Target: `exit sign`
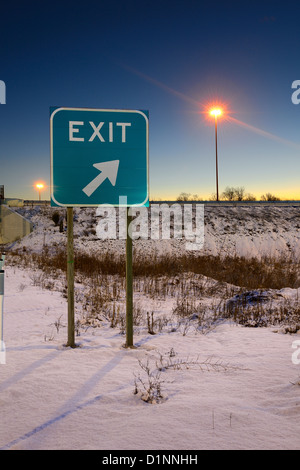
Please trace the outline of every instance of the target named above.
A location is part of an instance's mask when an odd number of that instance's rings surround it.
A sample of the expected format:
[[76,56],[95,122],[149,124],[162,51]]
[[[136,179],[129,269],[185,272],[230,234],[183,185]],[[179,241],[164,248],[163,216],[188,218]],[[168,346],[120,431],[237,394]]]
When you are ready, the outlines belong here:
[[[147,111],[130,110],[68,108],[51,108],[50,113],[51,178],[51,205],[55,206],[72,207],[78,206],[82,207],[104,205],[149,206],[149,124]],[[120,204],[120,200],[128,202]]]

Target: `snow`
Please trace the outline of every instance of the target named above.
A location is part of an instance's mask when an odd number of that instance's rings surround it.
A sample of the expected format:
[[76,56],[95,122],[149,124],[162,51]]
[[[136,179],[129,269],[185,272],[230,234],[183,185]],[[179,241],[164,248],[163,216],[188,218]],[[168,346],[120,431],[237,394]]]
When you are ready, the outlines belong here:
[[[62,293],[63,279],[55,279],[51,290],[39,286],[35,279],[40,275],[38,270],[14,266],[7,257],[5,268],[4,337],[6,349],[6,364],[0,364],[0,405],[1,409],[0,450],[73,450],[77,449],[120,450],[248,450],[300,450],[300,404],[299,365],[292,362],[293,346],[300,334],[282,334],[276,327],[247,328],[228,320],[219,321],[203,334],[191,323],[190,328],[166,328],[152,336],[143,325],[134,329],[134,349],[124,349],[125,337],[104,318],[96,328],[82,326],[76,339],[77,347],[72,349],[65,346],[67,335],[67,300]],[[257,224],[250,225],[255,210],[247,207],[241,215],[234,207],[227,212],[222,208],[206,211],[206,250],[213,254],[224,248],[226,253],[235,252],[262,257],[267,251],[297,255],[299,248],[298,209],[274,208],[268,221],[263,208],[257,209]],[[45,243],[51,247],[58,246],[64,236],[49,218],[49,209],[27,209],[22,212],[35,222],[35,232],[14,244],[13,248],[40,251]],[[124,241],[100,242],[82,233],[90,224],[95,212],[78,210],[75,242],[78,249],[93,250],[104,249],[120,249]],[[141,366],[147,364],[155,372],[161,363],[162,356],[165,367],[158,373],[163,398],[155,403],[142,401],[140,393],[134,394],[137,376],[146,384],[147,377]],[[156,316],[171,316],[176,298],[154,299],[136,293],[136,299],[143,310],[153,310]],[[177,253],[184,249],[182,241],[172,240],[156,243],[155,249]],[[298,302],[300,290],[288,287],[274,292],[281,299]],[[152,251],[155,242],[135,242],[137,248]],[[229,233],[228,224],[232,228],[235,222],[237,227]],[[78,303],[75,309],[82,315]],[[217,292],[213,300],[219,301]]]
[[[84,330],[76,340],[79,346],[74,349],[66,348],[66,301],[58,291],[45,290],[33,285],[28,271],[7,265],[5,273],[5,327],[6,365],[1,365],[0,401],[1,413],[0,449],[43,449],[167,450],[236,449],[299,449],[300,413],[300,388],[295,383],[299,374],[299,367],[292,362],[292,343],[298,335],[275,334],[272,328],[245,328],[230,322],[222,322],[206,335],[191,332],[184,336],[179,330],[152,335],[142,331],[135,335],[135,349],[124,349],[124,336],[104,322],[101,327]],[[143,373],[139,363],[149,360],[150,367],[154,367],[162,353],[172,361],[209,362],[226,366],[225,370],[202,370],[196,365],[177,369],[167,368],[161,372],[162,387],[165,398],[160,404],[148,404],[133,393],[135,376]],[[60,315],[64,315],[58,332],[54,324]],[[171,349],[175,355],[170,358]]]
[[[204,249],[200,252],[213,255],[233,255],[260,258],[264,256],[285,256],[300,260],[300,215],[298,206],[247,206],[217,207],[204,205],[204,219],[205,223],[204,234]],[[60,244],[66,235],[59,232],[59,227],[54,227],[51,217],[55,209],[64,216],[65,209],[35,206],[26,206],[15,210],[33,223],[36,228],[33,233],[14,244],[14,248],[30,247],[31,251],[41,251],[44,245],[51,246]],[[124,240],[98,240],[95,234],[98,221],[95,208],[74,208],[74,233],[75,245],[78,250],[91,252],[116,251],[124,253]],[[164,254],[177,255],[186,254],[186,240],[174,239],[160,241],[159,245],[156,240],[135,240],[135,252],[148,256]],[[118,210],[117,211],[117,221],[119,221]]]

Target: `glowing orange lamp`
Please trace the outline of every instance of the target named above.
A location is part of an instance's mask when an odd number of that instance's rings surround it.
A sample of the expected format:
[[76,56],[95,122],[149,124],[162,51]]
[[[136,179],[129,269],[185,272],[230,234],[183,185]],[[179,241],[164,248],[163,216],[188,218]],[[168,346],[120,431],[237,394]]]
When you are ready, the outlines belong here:
[[39,201],[41,201],[41,192],[43,188],[44,190],[44,184],[42,183],[36,183],[36,185],[35,185],[39,193]]
[[210,115],[215,117],[215,138],[216,158],[216,200],[219,201],[219,196],[218,177],[218,157],[217,138],[217,118],[222,115],[222,110],[219,108],[214,108],[210,110]]
[[215,108],[210,111],[210,115],[214,116],[215,118],[221,115],[222,115],[222,110],[218,108]]

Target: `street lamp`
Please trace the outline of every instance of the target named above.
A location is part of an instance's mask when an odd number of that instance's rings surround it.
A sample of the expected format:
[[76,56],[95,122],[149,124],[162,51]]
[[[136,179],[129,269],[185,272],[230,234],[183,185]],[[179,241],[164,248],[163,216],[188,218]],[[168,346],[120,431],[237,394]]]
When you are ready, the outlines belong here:
[[44,189],[44,184],[42,183],[38,183],[37,182],[36,187],[39,193],[39,201],[41,201],[41,190]]
[[218,158],[217,139],[217,118],[222,115],[222,110],[219,108],[214,108],[210,111],[210,115],[215,117],[215,139],[216,159],[216,200],[219,201],[219,197],[218,178]]

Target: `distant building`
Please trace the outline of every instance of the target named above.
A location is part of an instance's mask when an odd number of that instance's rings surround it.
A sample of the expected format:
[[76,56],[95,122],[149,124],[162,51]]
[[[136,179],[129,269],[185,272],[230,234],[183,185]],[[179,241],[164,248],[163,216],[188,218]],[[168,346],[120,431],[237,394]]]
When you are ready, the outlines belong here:
[[23,207],[24,203],[23,199],[4,198],[4,185],[0,185],[0,246],[3,245],[14,242],[31,233],[33,229],[32,223],[19,214],[11,208],[16,207]]

